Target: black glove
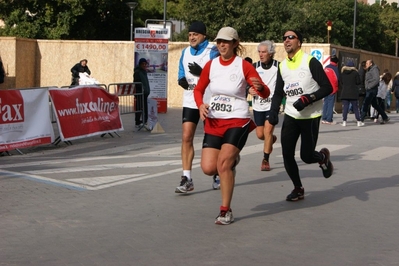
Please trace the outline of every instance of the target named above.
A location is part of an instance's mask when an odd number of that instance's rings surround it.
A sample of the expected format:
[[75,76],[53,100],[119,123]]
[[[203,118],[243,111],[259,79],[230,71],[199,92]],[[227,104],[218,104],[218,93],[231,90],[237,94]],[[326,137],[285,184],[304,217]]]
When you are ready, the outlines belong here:
[[275,110],[270,110],[269,113],[268,120],[270,124],[274,126],[278,124],[279,121],[278,112],[274,111]]
[[306,106],[310,105],[313,101],[313,100],[310,94],[303,94],[305,95],[301,95],[299,99],[293,103],[293,105],[298,111],[302,111]]
[[200,66],[195,62],[193,63],[189,63],[188,65],[189,71],[192,75],[197,76],[199,77],[202,71],[202,67]]
[[178,83],[183,89],[188,90],[189,86],[189,85],[186,78],[184,77],[180,79],[179,78]]

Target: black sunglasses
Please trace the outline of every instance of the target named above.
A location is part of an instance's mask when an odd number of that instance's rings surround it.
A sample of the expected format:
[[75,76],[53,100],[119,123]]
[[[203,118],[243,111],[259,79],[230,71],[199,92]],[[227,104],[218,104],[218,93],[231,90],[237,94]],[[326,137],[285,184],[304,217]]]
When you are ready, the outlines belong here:
[[287,38],[291,40],[298,38],[296,37],[298,36],[293,35],[289,35],[287,36],[283,36],[283,40],[284,42]]

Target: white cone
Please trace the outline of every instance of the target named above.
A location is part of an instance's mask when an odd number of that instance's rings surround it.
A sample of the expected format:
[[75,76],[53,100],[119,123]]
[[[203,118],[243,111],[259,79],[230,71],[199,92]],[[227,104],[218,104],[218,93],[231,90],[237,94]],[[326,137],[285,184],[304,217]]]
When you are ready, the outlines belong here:
[[159,122],[157,122],[151,131],[151,133],[165,133],[164,129],[162,127]]

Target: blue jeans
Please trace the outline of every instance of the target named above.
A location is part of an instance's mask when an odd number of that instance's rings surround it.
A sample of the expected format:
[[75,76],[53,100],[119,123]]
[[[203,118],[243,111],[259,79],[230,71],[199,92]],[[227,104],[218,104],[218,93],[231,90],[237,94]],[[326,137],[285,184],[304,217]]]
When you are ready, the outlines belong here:
[[391,102],[391,97],[392,97],[390,93],[391,92],[387,92],[387,95],[385,99],[386,105],[386,109],[389,110],[390,110]]
[[335,101],[335,94],[330,94],[324,98],[323,108],[322,115],[322,120],[325,121],[329,122],[333,122],[333,113]]
[[360,121],[360,115],[358,105],[358,100],[342,100],[343,107],[342,114],[343,121],[347,121],[347,116],[350,104],[351,105],[352,105],[355,116],[357,121]]

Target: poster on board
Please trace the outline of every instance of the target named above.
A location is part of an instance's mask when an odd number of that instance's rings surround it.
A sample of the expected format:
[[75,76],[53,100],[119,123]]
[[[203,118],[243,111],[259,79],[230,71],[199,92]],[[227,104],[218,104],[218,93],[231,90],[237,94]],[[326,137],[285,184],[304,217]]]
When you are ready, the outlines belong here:
[[147,71],[151,92],[149,97],[157,101],[158,113],[166,113],[167,109],[167,82],[168,60],[168,28],[157,29],[143,28],[135,28],[135,46],[134,67],[136,66],[141,58],[145,58],[148,62]]

